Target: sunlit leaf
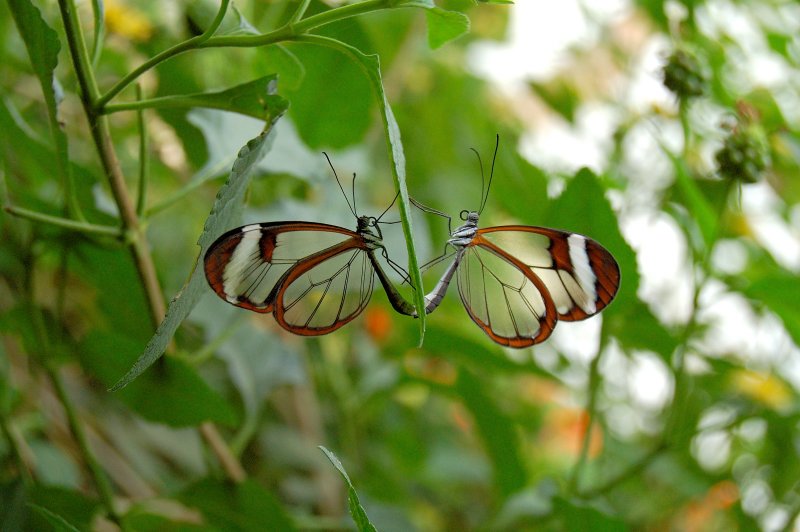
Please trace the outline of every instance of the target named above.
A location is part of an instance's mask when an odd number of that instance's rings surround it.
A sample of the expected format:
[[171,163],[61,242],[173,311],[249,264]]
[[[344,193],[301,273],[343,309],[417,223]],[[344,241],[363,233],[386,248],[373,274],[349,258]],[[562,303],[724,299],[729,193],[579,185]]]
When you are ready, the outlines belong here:
[[431,49],[436,49],[468,32],[470,28],[470,22],[468,17],[464,14],[453,11],[449,11],[437,8],[426,10],[426,17],[428,25],[428,42]]
[[434,4],[433,0],[404,0],[399,3],[399,7],[417,7],[425,9],[426,18],[428,26],[428,42],[431,49],[436,49],[468,32],[470,28],[470,21],[468,17],[462,13],[455,11],[450,11],[439,7]]
[[605,191],[598,178],[592,171],[583,168],[569,181],[565,190],[550,206],[546,220],[547,226],[582,234],[595,240],[611,252],[619,265],[621,277],[619,291],[615,299],[603,314],[622,312],[626,306],[636,301],[636,294],[639,284],[639,277],[635,253],[623,237],[620,231],[616,215],[605,195]]
[[684,202],[699,230],[707,249],[709,249],[718,235],[718,217],[710,203],[702,193],[695,179],[691,174],[684,160],[672,154],[668,154],[672,160],[675,171],[676,185]]
[[800,299],[800,284],[796,275],[787,272],[763,276],[744,288],[745,295],[762,303],[779,317],[796,344],[800,345],[800,307],[797,303]]

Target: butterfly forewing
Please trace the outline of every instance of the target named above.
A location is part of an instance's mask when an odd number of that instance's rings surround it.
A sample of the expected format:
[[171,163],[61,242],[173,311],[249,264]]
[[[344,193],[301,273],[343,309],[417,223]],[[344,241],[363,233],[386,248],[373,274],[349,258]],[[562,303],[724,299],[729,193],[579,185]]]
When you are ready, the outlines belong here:
[[560,319],[567,321],[581,320],[600,312],[614,297],[618,289],[620,277],[618,266],[612,255],[595,241],[578,234],[532,226],[499,226],[482,229],[478,231],[484,241],[511,254],[531,269],[533,273],[541,279],[554,303]]
[[456,274],[461,299],[471,318],[496,342],[515,347],[522,347],[543,341],[549,336],[556,322],[555,308],[543,291],[544,285],[521,264],[515,264],[515,260],[502,252],[498,253],[483,246],[476,240],[474,244],[464,249]]
[[305,335],[319,335],[328,333],[349,322],[362,312],[370,298],[374,283],[373,267],[367,252],[357,240],[346,242],[298,263],[286,276],[275,299],[275,316],[278,323],[289,331]]
[[206,277],[213,290],[222,298],[232,304],[259,312],[272,312],[277,284],[291,267],[307,257],[333,247],[353,238],[360,240],[360,236],[353,232],[336,226],[305,222],[280,222],[248,225],[231,231],[223,235],[209,248],[204,261]]

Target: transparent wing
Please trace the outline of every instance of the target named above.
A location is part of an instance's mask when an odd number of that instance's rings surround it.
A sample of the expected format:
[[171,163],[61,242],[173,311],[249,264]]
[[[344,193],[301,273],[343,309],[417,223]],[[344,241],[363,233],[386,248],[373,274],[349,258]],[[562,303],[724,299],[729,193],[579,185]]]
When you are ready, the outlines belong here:
[[477,236],[470,245],[455,259],[460,262],[457,266],[456,274],[459,291],[462,301],[472,320],[482,328],[495,342],[512,347],[525,347],[544,341],[551,333],[557,321],[555,307],[543,283],[522,263],[500,250],[493,250],[481,245]]
[[258,312],[272,312],[279,282],[289,269],[303,259],[334,247],[350,240],[363,241],[362,237],[355,232],[332,225],[307,222],[277,222],[247,225],[227,232],[214,242],[205,255],[204,266],[206,277],[211,287],[219,297],[234,305]]
[[357,240],[350,240],[299,262],[288,271],[276,295],[274,313],[277,322],[286,329],[294,333],[304,335],[320,335],[329,333],[348,323],[362,312],[371,297],[374,283],[374,269],[368,251]]
[[480,229],[478,233],[481,243],[493,249],[502,250],[516,258],[530,268],[533,273],[542,280],[555,305],[560,320],[573,321],[585,319],[599,312],[608,305],[617,293],[620,280],[619,268],[613,256],[597,242],[582,235],[546,228],[530,226],[499,226]]

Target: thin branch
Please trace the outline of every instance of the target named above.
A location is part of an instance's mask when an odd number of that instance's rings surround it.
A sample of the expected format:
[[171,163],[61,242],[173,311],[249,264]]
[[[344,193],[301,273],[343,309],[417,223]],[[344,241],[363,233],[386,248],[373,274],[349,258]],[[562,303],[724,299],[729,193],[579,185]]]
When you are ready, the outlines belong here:
[[122,230],[118,227],[99,225],[45,214],[35,211],[11,205],[5,205],[4,210],[10,214],[37,222],[45,223],[81,233],[108,236],[118,238],[122,238],[124,234]]
[[[189,51],[205,48],[224,47],[259,47],[286,41],[291,41],[304,34],[321,26],[349,18],[390,8],[396,3],[392,0],[369,0],[336,8],[296,21],[292,20],[285,25],[270,32],[258,35],[240,35],[212,36],[222,19],[229,0],[224,0],[214,24],[201,35],[191,38],[161,52],[145,62],[118,81],[112,88],[94,101],[94,107],[98,113],[106,113],[109,102],[123,90],[140,76],[161,63],[173,57]],[[122,110],[118,106],[113,110]]]
[[226,476],[235,482],[240,483],[244,481],[247,475],[239,462],[231,452],[228,446],[213,423],[209,422],[204,422],[200,427],[200,432],[208,443],[219,460],[226,474]]
[[203,43],[212,37],[221,24],[227,11],[230,0],[222,0],[218,11],[210,26],[201,34],[178,44],[156,55],[132,71],[115,84],[110,90],[100,97],[93,100],[93,108],[102,113],[106,104],[135,80],[144,73],[164,61],[172,57],[193,49],[197,49]]

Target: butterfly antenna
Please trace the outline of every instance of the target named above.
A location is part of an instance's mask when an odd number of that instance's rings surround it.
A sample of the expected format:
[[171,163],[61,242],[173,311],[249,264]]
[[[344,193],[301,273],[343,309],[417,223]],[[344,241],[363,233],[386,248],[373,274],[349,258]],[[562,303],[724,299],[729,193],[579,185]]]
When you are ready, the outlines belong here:
[[496,134],[496,143],[493,156],[492,161],[490,172],[490,177],[486,189],[486,193],[482,200],[481,206],[479,212],[480,213],[482,212],[486,203],[487,202],[492,181],[496,158],[498,152],[499,144],[499,134]]
[[357,215],[353,205],[352,205],[347,197],[345,192],[342,186],[337,174],[327,153],[322,152],[326,159],[335,177],[337,183],[345,199],[352,214],[357,218]]
[[[381,215],[376,218],[376,223],[380,221],[385,214],[390,210],[395,203],[400,194],[400,193],[399,189],[394,198],[387,208],[381,213]],[[387,223],[397,223],[395,222],[384,222]]]
[[484,188],[485,180],[483,167],[481,158],[479,152],[474,148],[469,148],[476,156],[478,160],[480,170],[481,178],[481,198],[479,203],[481,206],[482,211],[482,206],[484,202]]
[[356,174],[354,171],[351,186],[351,193],[353,204],[353,209],[354,213],[358,218],[357,211],[356,201],[355,190],[355,186]]

